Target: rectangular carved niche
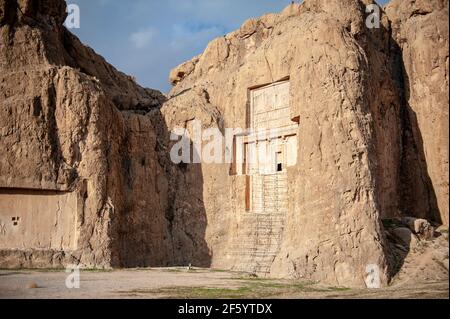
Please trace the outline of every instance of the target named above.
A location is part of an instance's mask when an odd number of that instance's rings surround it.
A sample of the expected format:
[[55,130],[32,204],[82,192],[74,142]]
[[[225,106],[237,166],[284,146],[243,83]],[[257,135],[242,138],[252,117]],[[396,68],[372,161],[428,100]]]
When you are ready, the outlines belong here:
[[77,192],[65,192],[41,190],[15,189],[0,188],[0,249],[34,249],[69,250],[76,250],[77,246],[77,220],[79,204],[79,198]]

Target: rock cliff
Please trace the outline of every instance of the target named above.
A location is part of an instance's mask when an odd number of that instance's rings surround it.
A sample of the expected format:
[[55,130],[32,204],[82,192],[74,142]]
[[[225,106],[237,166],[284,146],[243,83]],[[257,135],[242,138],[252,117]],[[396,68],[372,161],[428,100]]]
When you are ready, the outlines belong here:
[[[448,224],[448,1],[394,1],[381,11],[381,27],[371,29],[366,26],[368,0],[306,0],[301,4],[292,3],[282,12],[248,20],[237,30],[212,41],[202,54],[174,69],[169,75],[173,88],[168,96],[140,86],[130,77],[118,71],[64,28],[65,5],[63,0],[0,0],[0,146],[4,151],[0,156],[0,200],[14,213],[17,208],[10,194],[31,191],[40,196],[75,194],[78,199],[74,229],[75,249],[42,246],[30,247],[0,243],[0,267],[57,267],[71,263],[89,267],[121,267],[187,265],[243,270],[269,276],[318,280],[341,286],[365,286],[369,272],[378,269],[384,285],[398,272],[398,258],[393,262],[382,219],[409,216],[427,218],[439,224]],[[215,128],[224,136],[226,128],[249,129],[250,97],[254,89],[281,82],[289,82],[289,117],[296,126],[296,163],[285,168],[285,211],[275,217],[254,214],[247,208],[248,174],[234,174],[232,164],[174,164],[168,154],[175,142],[170,140],[171,130],[181,127],[192,133],[195,120],[200,121],[202,129]],[[10,217],[8,212],[0,212],[0,227]],[[48,222],[58,227],[58,214]],[[37,209],[23,218],[37,218]],[[232,153],[231,149],[224,147],[223,154]],[[40,198],[29,201],[40,205]]]
[[385,8],[391,22],[393,39],[398,47],[400,56],[397,60],[399,71],[403,78],[403,109],[402,113],[404,154],[402,160],[402,183],[408,187],[402,189],[402,207],[404,212],[420,217],[424,217],[448,225],[448,189],[448,171],[449,137],[448,124],[449,119],[448,112],[449,97],[448,88],[449,83],[448,76],[449,31],[448,26],[448,1],[402,1],[394,0]]
[[[2,251],[1,265],[8,267],[40,267],[59,266],[70,262],[82,264],[86,267],[109,267],[163,265],[173,262],[172,238],[166,217],[169,202],[168,179],[172,172],[164,163],[163,155],[159,156],[157,151],[161,144],[151,120],[157,121],[158,114],[152,117],[144,115],[153,110],[157,113],[159,108],[166,98],[159,92],[141,87],[130,77],[116,70],[102,58],[85,46],[62,25],[65,18],[65,1],[1,1],[0,6],[1,41],[0,46],[0,109],[1,133],[0,144],[3,150],[0,162],[0,188],[5,189],[41,191],[46,196],[47,191],[72,192],[79,195],[81,209],[74,211],[77,220],[74,231],[78,239],[74,251],[62,251],[41,247],[14,247]],[[58,219],[46,221],[57,225]],[[39,218],[39,212],[26,212],[37,215],[33,218]]]

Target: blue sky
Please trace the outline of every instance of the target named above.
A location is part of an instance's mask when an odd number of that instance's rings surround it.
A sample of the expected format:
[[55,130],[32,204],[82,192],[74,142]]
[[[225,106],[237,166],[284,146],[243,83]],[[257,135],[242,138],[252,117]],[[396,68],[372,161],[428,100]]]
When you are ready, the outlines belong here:
[[[292,1],[290,0],[138,0],[67,0],[67,3],[77,4],[80,8],[81,14],[81,29],[71,29],[83,42],[91,47],[117,68],[125,73],[135,76],[141,85],[167,92],[171,89],[168,80],[168,76],[171,69],[183,62],[202,52],[210,40],[236,29],[247,19],[271,12],[279,12]],[[378,2],[381,4],[387,0]]]

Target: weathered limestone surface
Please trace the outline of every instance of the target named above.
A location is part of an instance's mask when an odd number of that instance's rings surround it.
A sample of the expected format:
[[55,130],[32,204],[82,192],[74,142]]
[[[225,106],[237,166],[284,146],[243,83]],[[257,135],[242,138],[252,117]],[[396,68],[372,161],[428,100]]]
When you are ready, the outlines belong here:
[[[81,209],[65,210],[76,218],[76,249],[53,250],[50,244],[21,252],[11,243],[0,246],[12,248],[1,252],[0,267],[40,267],[59,266],[69,263],[79,263],[86,267],[107,267],[168,265],[183,258],[176,258],[174,251],[179,251],[174,242],[185,249],[182,254],[191,256],[183,240],[170,233],[173,190],[169,188],[169,179],[177,175],[178,169],[170,167],[163,142],[168,134],[163,126],[158,127],[158,137],[154,125],[161,125],[159,107],[165,98],[160,92],[140,87],[129,77],[117,71],[91,50],[83,45],[62,26],[65,16],[65,2],[56,1],[2,1],[0,7],[0,146],[3,151],[0,160],[0,198],[11,189],[27,190],[42,196],[49,191],[73,193],[82,198]],[[51,213],[42,223],[56,223]],[[2,216],[1,223],[11,223],[11,216]],[[19,202],[16,207],[8,207],[14,215],[20,208]],[[38,211],[29,211],[22,218],[30,217]],[[201,250],[197,248],[190,253],[200,254]],[[151,110],[155,110],[152,116],[144,115]],[[39,207],[39,196],[34,199]]]
[[447,225],[449,221],[449,206],[448,202],[449,194],[449,161],[449,125],[449,93],[448,89],[449,83],[448,71],[449,65],[449,47],[448,0],[418,1],[406,1],[393,0],[386,8],[386,12],[392,22],[392,34],[401,51],[400,67],[399,72],[403,72],[405,108],[403,119],[405,126],[404,130],[405,150],[403,161],[404,171],[402,175],[403,181],[408,187],[403,190],[403,210],[418,217],[428,218]]
[[[387,267],[383,251],[383,237],[379,223],[382,214],[394,214],[397,209],[397,180],[400,145],[400,130],[398,93],[393,85],[388,54],[389,50],[389,34],[385,28],[371,32],[364,26],[364,5],[358,1],[348,1],[344,4],[340,1],[305,1],[304,5],[292,5],[279,15],[269,15],[245,22],[241,29],[211,43],[203,54],[172,72],[171,82],[176,85],[170,95],[182,94],[173,105],[167,103],[162,109],[163,114],[175,114],[172,109],[186,108],[187,96],[194,95],[188,89],[195,88],[208,92],[209,102],[217,108],[225,127],[245,127],[247,95],[249,88],[290,77],[292,118],[300,117],[298,166],[288,171],[290,187],[289,196],[290,209],[286,221],[282,246],[272,266],[271,274],[277,276],[318,278],[345,285],[360,285],[364,283],[365,266],[375,264],[387,274]],[[232,251],[243,240],[238,236],[233,236],[243,225],[242,195],[241,178],[224,176],[220,186],[231,191],[232,202],[224,201],[217,210],[207,210],[208,220],[225,219],[220,225],[228,230],[220,231],[216,223],[209,222],[207,234],[223,237],[219,242],[228,242],[228,249],[216,248],[215,241],[206,239],[212,245],[214,266],[240,268],[240,260],[233,257]],[[217,190],[205,190],[204,199],[206,208],[216,199]],[[217,176],[227,171],[226,167],[207,168],[204,164],[204,169],[216,170],[211,175]],[[176,112],[179,124],[187,120],[184,114]],[[347,10],[338,10],[343,5]]]
[[[383,12],[381,28],[369,30],[365,24],[365,5],[371,1],[305,1],[302,5],[292,4],[280,14],[272,14],[246,21],[239,30],[211,42],[203,54],[173,70],[169,79],[175,86],[171,93],[175,98],[162,109],[170,128],[193,119],[193,114],[173,111],[187,108],[194,89],[207,92],[208,100],[219,112],[225,127],[245,127],[249,88],[277,81],[289,77],[291,84],[291,97],[292,119],[300,118],[297,167],[288,171],[290,208],[283,235],[283,243],[270,271],[271,275],[319,279],[343,285],[362,285],[367,264],[376,264],[388,276],[393,272],[386,264],[387,249],[379,218],[406,215],[431,218],[439,222],[448,223],[444,204],[440,219],[431,205],[435,190],[425,179],[415,181],[412,176],[426,174],[415,141],[408,138],[411,123],[403,118],[409,114],[405,100],[405,78],[402,74],[402,52],[392,29],[396,25]],[[216,210],[208,210],[207,242],[212,246],[214,266],[242,269],[242,260],[233,257],[233,250],[243,244],[239,234],[247,219],[242,206],[244,201],[244,181],[240,176],[221,179],[221,189],[231,190],[231,203],[227,200]],[[439,101],[442,110],[434,115],[445,119],[448,112],[444,107],[448,98],[443,74],[439,94],[430,93],[427,98]],[[448,128],[442,119],[442,140],[430,142],[441,151],[447,147]],[[212,203],[217,207],[217,189],[205,189],[204,198],[206,208]],[[443,60],[436,62],[442,72],[447,72],[448,47],[444,44],[440,49]],[[203,165],[202,170],[214,170],[207,175],[220,176],[227,171],[227,167]],[[443,172],[440,176],[443,192],[448,191],[448,175]],[[416,188],[424,190],[411,201],[410,192]],[[448,19],[442,15],[436,18],[439,24],[447,23]],[[441,164],[448,169],[444,150]],[[421,60],[410,62],[420,68]],[[428,21],[429,28],[434,28],[433,23]],[[413,210],[409,208],[420,202]]]
[[46,249],[50,248],[56,250],[73,250],[77,249],[77,230],[76,219],[80,212],[78,210],[83,203],[81,198],[75,193],[68,193],[48,191],[1,190],[0,213],[0,236],[2,236],[0,243],[0,249],[7,249],[11,248],[20,249]]
[[[0,149],[0,200],[14,190],[38,195],[34,200],[51,192],[80,199],[76,209],[64,209],[65,214],[74,214],[76,243],[70,248],[51,244],[25,248],[0,243],[0,267],[58,267],[72,262],[87,267],[122,267],[187,265],[256,271],[275,277],[306,278],[343,286],[365,286],[367,265],[377,265],[385,284],[397,270],[402,258],[396,257],[394,267],[381,218],[413,216],[448,224],[448,166],[448,32],[447,1],[394,1],[382,15],[381,29],[368,29],[365,24],[367,0],[310,0],[288,6],[283,12],[246,21],[239,30],[212,41],[203,53],[173,70],[169,79],[174,86],[168,97],[156,91],[140,87],[132,78],[116,70],[63,27],[65,5],[63,0],[0,0]],[[195,120],[201,121],[202,128],[218,128],[223,135],[226,127],[247,129],[249,89],[286,79],[290,81],[291,118],[300,124],[297,133],[297,165],[287,168],[287,209],[281,218],[256,218],[246,211],[246,176],[232,176],[230,164],[173,164],[168,154],[176,141],[170,141],[170,131],[176,127],[187,128],[192,135]],[[244,249],[256,249],[262,233],[258,228],[262,222],[278,241],[265,244],[270,253],[260,258],[240,258]],[[58,221],[57,215],[48,214],[48,224]],[[13,211],[21,206],[8,203],[7,207]]]

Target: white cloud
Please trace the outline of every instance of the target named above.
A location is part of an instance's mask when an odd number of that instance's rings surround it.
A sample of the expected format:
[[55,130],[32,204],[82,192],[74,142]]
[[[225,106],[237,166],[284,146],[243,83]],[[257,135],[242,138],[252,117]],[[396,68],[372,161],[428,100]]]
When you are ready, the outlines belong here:
[[132,33],[129,38],[135,47],[139,49],[146,47],[151,41],[158,33],[157,29],[151,27],[149,28]]
[[237,29],[248,17],[256,17],[268,12],[279,12],[292,0],[168,0],[164,1],[146,0],[121,1],[116,0],[68,0],[69,3],[78,3],[82,12],[82,29],[72,29],[81,39],[95,49],[117,68],[127,73],[135,75],[142,85],[158,89],[167,92],[171,87],[167,79],[171,69],[205,50],[208,42],[233,30]]

